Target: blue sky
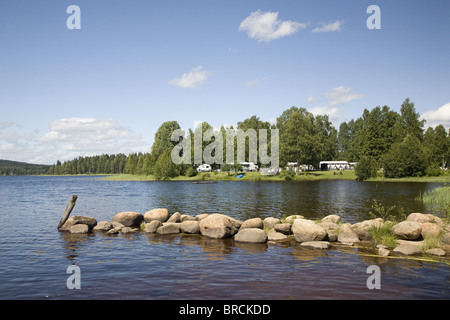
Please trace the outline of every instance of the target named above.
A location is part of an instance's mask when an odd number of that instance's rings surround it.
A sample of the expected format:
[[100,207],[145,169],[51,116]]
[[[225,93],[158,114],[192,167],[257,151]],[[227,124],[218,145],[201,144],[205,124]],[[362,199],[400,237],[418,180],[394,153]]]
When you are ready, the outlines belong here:
[[[360,117],[363,110],[386,105],[397,112],[407,96],[413,101],[418,111],[432,127],[440,123],[450,128],[450,1],[364,1],[360,0],[326,1],[199,1],[110,1],[49,0],[43,1],[0,1],[0,159],[6,159],[49,164],[82,156],[109,153],[149,152],[157,129],[164,121],[177,120],[183,128],[193,128],[196,121],[206,121],[214,126],[232,125],[254,115],[271,122],[291,106],[304,107],[316,114],[328,114],[336,128],[341,122]],[[378,5],[381,12],[381,29],[369,30],[365,23],[371,15],[365,12],[370,5]],[[65,12],[71,4],[80,7],[80,29],[68,30],[66,23],[71,14]]]

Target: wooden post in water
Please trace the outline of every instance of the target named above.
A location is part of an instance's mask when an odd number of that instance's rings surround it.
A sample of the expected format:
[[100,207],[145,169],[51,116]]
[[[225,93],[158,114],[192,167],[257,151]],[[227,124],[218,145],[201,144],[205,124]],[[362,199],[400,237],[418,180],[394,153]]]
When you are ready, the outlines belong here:
[[68,204],[60,221],[58,225],[58,230],[62,227],[69,217],[76,203],[77,197],[77,195],[72,195]]

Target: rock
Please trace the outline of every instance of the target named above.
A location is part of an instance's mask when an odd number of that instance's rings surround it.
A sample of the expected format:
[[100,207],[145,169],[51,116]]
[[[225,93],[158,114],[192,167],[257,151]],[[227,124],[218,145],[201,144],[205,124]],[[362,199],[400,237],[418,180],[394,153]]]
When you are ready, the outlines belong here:
[[110,229],[110,230],[106,232],[106,235],[115,235],[119,233],[119,231],[123,228],[114,228]]
[[254,218],[246,220],[242,223],[240,229],[251,228],[256,228],[263,229],[263,222],[261,218]]
[[393,231],[395,235],[401,239],[408,240],[414,240],[420,237],[421,233],[421,224],[415,221],[402,221],[392,227],[392,231]]
[[206,213],[202,214],[200,214],[196,216],[195,216],[198,221],[200,221],[204,219],[210,215]]
[[288,237],[286,235],[279,232],[269,232],[268,236],[268,241],[277,241],[286,240]]
[[257,243],[262,243],[266,242],[268,237],[267,236],[264,230],[263,230],[259,228],[243,228],[245,229],[240,229],[236,235],[235,234],[234,240],[238,242]]
[[427,222],[425,222],[421,224],[421,233],[422,237],[432,237],[439,236],[442,231],[443,231],[442,227],[435,223]]
[[406,221],[413,221],[421,223],[429,222],[434,223],[436,223],[442,226],[444,225],[444,223],[442,219],[432,214],[415,213],[411,213],[407,218]]
[[157,220],[154,220],[146,224],[144,231],[147,233],[156,233],[158,228],[162,226],[162,225],[161,221]]
[[276,223],[277,224],[280,223],[280,219],[272,217],[267,217],[269,218],[265,218],[263,222],[265,227],[269,229],[272,229]]
[[128,227],[124,227],[122,228],[121,228],[120,232],[124,234],[135,233],[139,231],[139,229],[137,228]]
[[294,223],[292,222],[296,219],[304,219],[304,216],[298,215],[291,215],[284,219],[284,222],[289,223]]
[[163,235],[171,234],[175,234],[180,233],[180,228],[178,223],[165,223],[157,229],[157,233]]
[[76,225],[72,225],[69,229],[70,233],[77,234],[87,234],[89,231],[89,226],[85,224],[74,224]]
[[281,233],[285,235],[287,235],[291,234],[291,224],[289,223],[281,223],[279,224],[275,224],[274,226],[274,230],[277,232]]
[[299,242],[314,241],[320,241],[324,239],[327,235],[325,229],[318,225],[313,221],[305,219],[295,219],[292,227],[292,231],[294,235],[295,240]]
[[383,245],[384,244],[379,244],[375,247],[379,250],[377,250],[379,256],[383,256],[384,257],[389,256],[391,252],[390,251],[387,246]]
[[396,253],[406,255],[411,255],[418,254],[422,251],[421,250],[418,246],[411,244],[403,243],[393,249],[393,252]]
[[112,223],[111,223],[113,227],[114,228],[119,230],[119,232],[121,228],[126,227],[121,223],[116,221],[112,221]]
[[179,224],[180,229],[182,233],[191,234],[199,234],[200,232],[200,222],[198,221],[186,220]]
[[331,222],[329,222],[325,221],[327,222],[321,222],[316,225],[318,225],[325,229],[327,232],[337,230],[339,230],[340,226],[338,224]]
[[180,217],[180,222],[189,221],[198,221],[197,218],[186,214],[182,214]]
[[338,241],[344,244],[349,244],[353,245],[353,243],[357,242],[361,242],[360,241],[359,237],[356,232],[352,230],[351,226],[348,224],[343,224],[339,229],[338,237]]
[[223,214],[212,214],[204,218],[200,222],[200,231],[202,235],[212,238],[219,239],[231,237],[235,235],[243,222],[230,217]]
[[142,214],[135,212],[121,212],[119,213],[118,213],[113,217],[112,222],[116,222],[120,223],[126,227],[139,227],[144,218]]
[[442,242],[446,244],[450,245],[450,232],[445,233],[442,237]]
[[171,223],[173,222],[174,223],[181,222],[181,214],[179,212],[175,212],[175,213],[170,216],[170,218],[166,221]]
[[332,246],[331,245],[329,242],[325,241],[308,241],[300,243],[300,246],[313,249],[328,249]]
[[431,248],[433,249],[429,249],[424,252],[432,255],[441,256],[445,256],[446,254],[446,253],[443,249],[437,248]]
[[83,224],[88,226],[89,230],[92,230],[97,224],[97,220],[94,218],[83,216],[76,215],[69,218],[63,225],[59,230],[62,231],[70,231],[70,228],[75,225],[79,224]]
[[158,220],[161,222],[166,222],[169,218],[169,211],[165,208],[156,208],[158,209],[153,209],[149,211],[147,211],[144,215],[144,219],[146,223],[148,223],[154,220]]
[[382,227],[383,225],[383,220],[380,218],[375,218],[377,219],[367,220],[354,224],[350,227],[356,232],[360,240],[371,240],[372,238],[370,231],[373,227]]
[[338,235],[334,233],[332,232],[334,231],[328,231],[327,233],[327,237],[329,242],[334,242],[338,241]]
[[101,221],[92,229],[96,231],[101,231],[105,232],[108,231],[113,228],[112,224],[110,222],[106,221]]
[[325,217],[320,221],[325,222],[330,222],[336,224],[338,224],[340,221],[340,216],[336,215],[329,215]]

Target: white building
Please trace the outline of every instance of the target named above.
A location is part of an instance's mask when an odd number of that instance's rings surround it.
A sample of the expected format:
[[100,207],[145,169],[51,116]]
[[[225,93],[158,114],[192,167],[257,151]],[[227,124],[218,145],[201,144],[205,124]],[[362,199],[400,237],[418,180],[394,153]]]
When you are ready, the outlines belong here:
[[349,170],[351,169],[350,164],[346,161],[321,161],[319,165],[321,171],[334,170]]

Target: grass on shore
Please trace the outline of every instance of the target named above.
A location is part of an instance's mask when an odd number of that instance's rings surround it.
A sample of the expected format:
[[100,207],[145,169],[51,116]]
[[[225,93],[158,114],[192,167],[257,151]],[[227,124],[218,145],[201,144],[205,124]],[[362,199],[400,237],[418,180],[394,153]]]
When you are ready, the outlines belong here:
[[[193,177],[181,176],[169,179],[171,181],[288,181],[309,181],[332,180],[356,180],[356,176],[353,170],[347,170],[343,171],[317,171],[303,172],[288,178],[283,174],[279,174],[272,176],[266,176],[256,172],[246,172],[242,178],[235,177],[239,174],[234,173],[220,172],[200,173]],[[424,176],[422,177],[409,177],[392,179],[379,177],[366,180],[373,182],[421,182],[450,183],[450,172],[445,172],[443,175],[435,177]],[[119,174],[117,175],[109,175],[101,180],[116,181],[157,181],[154,175],[141,175]]]

